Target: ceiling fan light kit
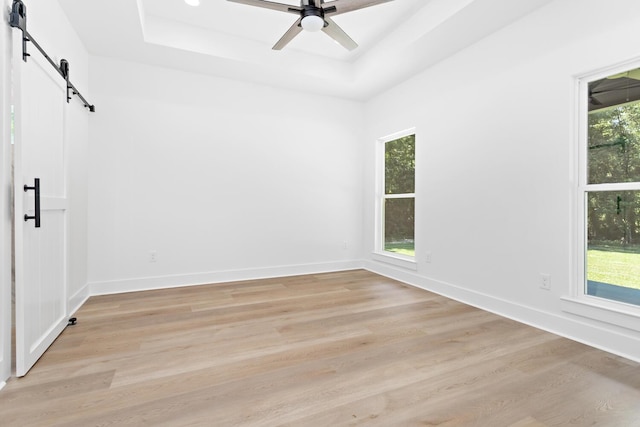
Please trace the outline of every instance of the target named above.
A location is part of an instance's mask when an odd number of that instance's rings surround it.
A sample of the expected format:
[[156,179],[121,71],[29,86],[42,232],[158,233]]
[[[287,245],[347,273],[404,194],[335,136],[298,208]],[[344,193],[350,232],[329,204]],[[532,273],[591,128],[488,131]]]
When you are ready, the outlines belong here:
[[316,15],[309,15],[302,18],[301,23],[302,28],[307,31],[312,32],[317,32],[323,29],[326,24],[325,23],[324,18]]
[[233,2],[299,15],[298,19],[272,48],[280,51],[304,29],[311,32],[322,31],[348,50],[353,50],[358,46],[330,17],[384,3],[394,0],[337,0],[326,2],[322,0],[301,0],[299,7],[286,4],[263,0],[227,0]]

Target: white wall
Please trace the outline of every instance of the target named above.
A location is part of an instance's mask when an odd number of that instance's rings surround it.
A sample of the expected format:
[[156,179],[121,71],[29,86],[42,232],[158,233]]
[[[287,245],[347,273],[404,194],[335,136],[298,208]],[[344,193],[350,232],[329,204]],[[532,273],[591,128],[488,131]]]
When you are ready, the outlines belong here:
[[[0,386],[11,374],[11,192],[11,152],[9,118],[10,120],[9,82],[10,70],[9,66],[10,50],[10,27],[3,24],[0,28],[0,173]],[[6,10],[12,2],[4,0],[0,2],[2,10]]]
[[[417,127],[417,173],[416,244],[418,273],[410,273],[370,259],[369,268],[608,350],[640,360],[640,334],[634,331],[571,315],[561,309],[560,298],[569,294],[575,276],[573,268],[575,177],[574,168],[576,120],[574,110],[576,105],[575,76],[640,56],[640,40],[637,33],[640,22],[640,2],[633,0],[558,0],[372,100],[367,106],[366,193],[365,252],[373,252],[374,218],[374,148],[376,138],[413,126]],[[551,292],[539,289],[540,273],[551,273]],[[432,263],[425,263],[426,251],[432,251]]]
[[[362,151],[363,107],[359,103],[133,63],[92,56],[90,67],[92,93],[98,110],[90,125],[89,275],[92,293],[103,293],[350,268],[360,264],[362,233]],[[150,262],[150,251],[157,251],[157,262]]]

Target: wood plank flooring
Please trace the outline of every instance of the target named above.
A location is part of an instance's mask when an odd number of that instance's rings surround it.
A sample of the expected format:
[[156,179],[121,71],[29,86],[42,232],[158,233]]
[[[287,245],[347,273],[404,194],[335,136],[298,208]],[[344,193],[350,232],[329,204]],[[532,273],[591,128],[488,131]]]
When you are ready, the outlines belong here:
[[94,297],[77,312],[78,324],[66,330],[24,379],[12,379],[0,394],[0,426],[347,426],[485,426],[489,427],[590,426],[640,426],[640,365],[624,359],[365,271],[344,272]]

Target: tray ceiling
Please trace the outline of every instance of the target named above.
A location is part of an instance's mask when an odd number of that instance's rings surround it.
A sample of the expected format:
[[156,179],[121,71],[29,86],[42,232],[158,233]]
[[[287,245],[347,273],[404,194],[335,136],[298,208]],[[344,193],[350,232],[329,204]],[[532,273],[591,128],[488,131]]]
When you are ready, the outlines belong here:
[[[58,0],[74,28],[91,54],[117,58],[218,76],[354,99],[366,99],[475,42],[552,0],[397,0],[338,16],[334,19],[360,46],[350,53],[322,33],[302,33],[281,51],[273,51],[271,47],[296,19],[295,15],[219,0],[202,0],[199,7],[188,6],[183,0]],[[296,0],[280,0],[284,3],[299,4]]]

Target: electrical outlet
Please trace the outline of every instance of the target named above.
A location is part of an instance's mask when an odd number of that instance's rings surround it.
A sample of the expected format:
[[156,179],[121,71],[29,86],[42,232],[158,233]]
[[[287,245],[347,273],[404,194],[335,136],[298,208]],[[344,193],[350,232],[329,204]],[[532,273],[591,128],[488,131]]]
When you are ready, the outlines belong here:
[[348,241],[344,240],[346,241],[343,241],[342,248],[344,249],[348,249],[349,245],[348,246]]
[[541,274],[540,288],[546,290],[550,290],[551,288],[551,276],[548,274]]
[[158,258],[157,251],[155,250],[151,250],[149,253],[149,262],[153,263],[157,262],[157,256]]
[[425,262],[427,263],[431,263],[432,261],[432,253],[430,252],[426,252],[425,255]]

